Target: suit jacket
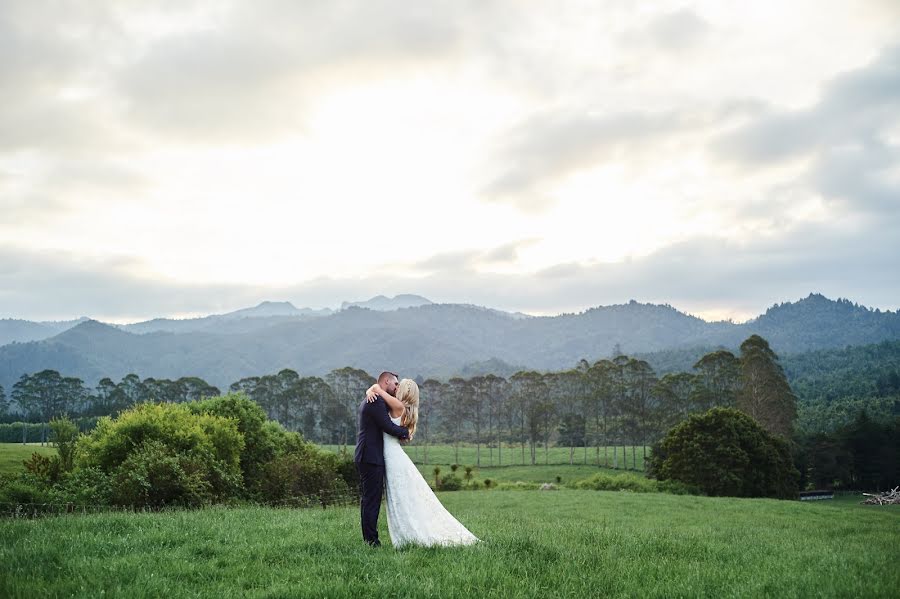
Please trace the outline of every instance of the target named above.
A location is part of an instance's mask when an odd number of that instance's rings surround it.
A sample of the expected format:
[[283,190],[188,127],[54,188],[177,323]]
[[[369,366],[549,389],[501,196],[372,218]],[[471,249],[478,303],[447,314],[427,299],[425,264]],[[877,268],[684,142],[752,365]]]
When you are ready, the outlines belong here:
[[387,405],[381,397],[377,397],[375,402],[369,403],[364,399],[361,403],[358,410],[358,433],[355,454],[355,462],[360,462],[384,466],[383,449],[383,431],[401,439],[409,437],[408,429],[394,424],[390,419]]

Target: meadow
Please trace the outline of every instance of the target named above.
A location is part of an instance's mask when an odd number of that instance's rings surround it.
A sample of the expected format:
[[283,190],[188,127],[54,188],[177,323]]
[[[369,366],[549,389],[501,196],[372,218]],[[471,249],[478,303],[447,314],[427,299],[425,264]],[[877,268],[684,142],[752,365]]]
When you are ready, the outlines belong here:
[[484,541],[475,547],[446,549],[420,548],[392,550],[384,516],[379,520],[384,547],[372,550],[361,543],[357,509],[352,507],[327,509],[213,508],[196,511],[47,517],[39,520],[0,520],[0,596],[12,598],[41,596],[218,597],[511,597],[631,596],[654,597],[830,597],[895,597],[900,580],[898,538],[900,534],[900,510],[858,505],[855,501],[805,503],[784,501],[563,490],[559,491],[461,492],[439,494],[446,507]]
[[9,473],[16,473],[23,469],[22,462],[30,458],[32,454],[36,452],[45,455],[51,455],[56,453],[56,448],[46,445],[42,446],[38,443],[30,443],[26,445],[19,443],[0,443],[0,474]]
[[[412,460],[417,464],[442,466],[454,464],[475,466],[477,462],[477,448],[470,444],[461,444],[457,452],[453,445],[443,444],[428,446],[427,453],[421,444],[415,443],[404,448]],[[625,446],[625,457],[622,446],[614,447],[610,446],[599,448],[599,465],[612,468],[616,464],[619,469],[644,470],[644,448],[640,446]],[[523,455],[521,446],[504,444],[499,455],[496,447],[493,448],[493,459],[489,448],[483,445],[481,449],[481,467],[531,466],[530,452],[527,447]],[[570,449],[566,447],[550,447],[548,451],[538,447],[536,453],[535,465],[570,465]],[[586,452],[581,448],[575,448],[572,464],[577,465],[598,465],[598,452],[596,447],[588,447]],[[341,445],[320,445],[325,449],[337,452],[343,450]],[[354,446],[350,444],[346,449],[352,453]],[[650,448],[646,447],[646,455],[650,455]],[[619,457],[616,463],[614,453]],[[623,460],[627,457],[627,463]]]

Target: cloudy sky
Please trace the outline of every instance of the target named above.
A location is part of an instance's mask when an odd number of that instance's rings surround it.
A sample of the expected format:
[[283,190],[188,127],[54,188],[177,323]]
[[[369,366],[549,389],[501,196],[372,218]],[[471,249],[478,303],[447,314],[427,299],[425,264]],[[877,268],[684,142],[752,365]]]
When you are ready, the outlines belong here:
[[894,311],[900,304],[900,4],[892,0],[755,2],[499,1],[316,0],[43,2],[38,0],[3,0],[0,17],[0,318],[63,319],[86,315],[116,322],[227,311],[267,300],[288,300],[299,306],[330,307],[379,294],[418,293],[440,302],[463,302],[546,315],[629,301],[664,303],[708,319],[747,319],[772,305],[816,292]]

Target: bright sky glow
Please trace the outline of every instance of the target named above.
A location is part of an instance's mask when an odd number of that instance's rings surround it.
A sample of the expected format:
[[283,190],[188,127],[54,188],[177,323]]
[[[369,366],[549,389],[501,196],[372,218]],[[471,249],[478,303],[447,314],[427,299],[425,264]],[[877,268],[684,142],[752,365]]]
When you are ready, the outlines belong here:
[[113,321],[234,310],[269,298],[317,308],[378,294],[419,293],[432,299],[548,314],[634,300],[664,303],[708,319],[753,317],[772,304],[819,292],[890,310],[899,308],[900,275],[888,265],[897,253],[900,210],[900,12],[893,2],[610,2],[487,2],[476,11],[461,3],[346,2],[322,3],[100,2],[57,10],[15,0],[0,7],[0,91],[5,101],[0,128],[0,317],[50,319],[90,315]]

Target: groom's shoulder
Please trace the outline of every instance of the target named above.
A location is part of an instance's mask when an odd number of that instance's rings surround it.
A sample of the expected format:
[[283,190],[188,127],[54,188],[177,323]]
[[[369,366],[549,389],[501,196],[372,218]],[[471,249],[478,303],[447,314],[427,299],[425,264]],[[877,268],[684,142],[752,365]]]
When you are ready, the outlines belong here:
[[373,406],[384,405],[384,400],[380,397],[376,396],[373,402],[368,402],[364,396],[361,403],[361,408],[365,410],[367,409],[371,409]]

